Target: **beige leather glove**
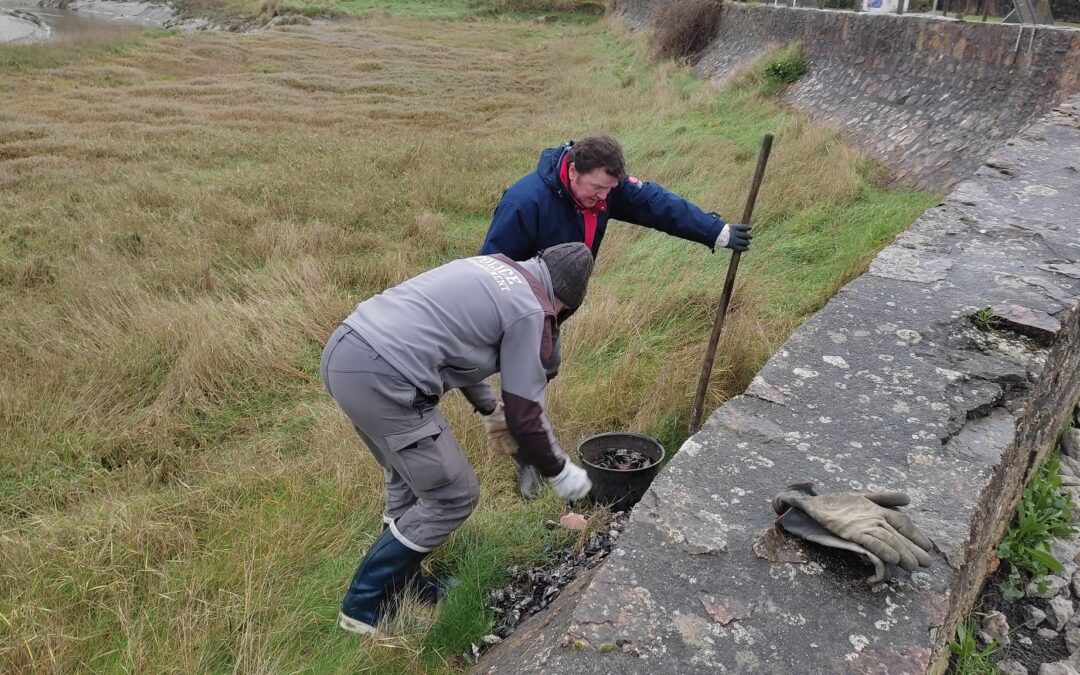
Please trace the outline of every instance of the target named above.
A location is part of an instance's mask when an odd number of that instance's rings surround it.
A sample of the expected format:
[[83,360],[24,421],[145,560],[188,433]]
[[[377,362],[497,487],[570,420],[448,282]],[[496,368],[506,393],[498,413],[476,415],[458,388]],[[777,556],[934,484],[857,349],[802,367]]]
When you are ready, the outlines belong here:
[[811,518],[834,535],[863,547],[887,565],[898,565],[909,571],[931,564],[933,545],[929,538],[917,528],[907,515],[885,506],[902,506],[909,503],[907,496],[900,493],[874,493],[870,494],[844,493],[829,495],[803,495],[790,492],[784,495],[784,502],[803,511]]
[[500,401],[493,412],[487,415],[480,415],[487,436],[489,449],[496,454],[515,456],[518,450],[517,444],[508,430],[503,405]]
[[804,482],[791,485],[773,499],[773,507],[777,514],[776,525],[789,532],[804,539],[823,546],[850,551],[861,555],[874,566],[874,574],[866,579],[867,583],[874,585],[888,579],[893,574],[894,566],[889,565],[863,547],[833,534],[820,525],[801,510],[790,505],[787,499],[792,497],[817,496],[811,482]]

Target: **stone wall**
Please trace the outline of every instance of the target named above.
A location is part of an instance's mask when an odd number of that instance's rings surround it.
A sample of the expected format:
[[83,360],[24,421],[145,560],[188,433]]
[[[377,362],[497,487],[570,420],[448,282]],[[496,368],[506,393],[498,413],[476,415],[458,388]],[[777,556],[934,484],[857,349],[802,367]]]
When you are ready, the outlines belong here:
[[[849,284],[797,330],[760,371],[746,391],[720,407],[664,468],[632,515],[617,547],[602,566],[495,648],[476,668],[483,673],[939,673],[944,669],[956,623],[970,608],[994,561],[994,548],[1015,509],[1026,477],[1053,446],[1080,394],[1080,102],[1078,95],[1006,143],[938,206],[929,210],[874,259],[867,274]],[[894,489],[909,493],[913,504],[905,509],[936,542],[933,565],[911,574],[899,570],[888,583],[870,586],[863,580],[871,570],[851,556],[776,534],[769,500],[787,484],[810,479],[824,492]],[[977,325],[972,316],[988,306],[1000,320],[995,327]]]
[[[774,45],[800,41],[810,64],[807,73],[784,94],[784,101],[829,125],[845,129],[853,141],[892,170],[900,183],[944,191],[970,175],[993,147],[1080,89],[1080,30],[964,22],[931,18],[775,7],[726,2],[717,39],[697,58],[697,74],[720,81]],[[635,27],[649,27],[667,0],[619,0],[618,13]]]

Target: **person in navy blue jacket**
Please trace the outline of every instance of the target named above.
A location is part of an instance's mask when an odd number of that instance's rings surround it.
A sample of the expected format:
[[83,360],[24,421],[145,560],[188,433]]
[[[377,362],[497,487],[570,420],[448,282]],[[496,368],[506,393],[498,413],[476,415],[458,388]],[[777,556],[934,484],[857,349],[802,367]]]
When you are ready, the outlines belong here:
[[694,204],[656,184],[626,175],[622,151],[617,141],[606,135],[596,135],[542,151],[536,170],[506,189],[497,207],[479,254],[502,254],[519,261],[530,259],[544,248],[568,242],[584,242],[597,258],[610,218],[651,228],[713,248],[717,246],[746,251],[752,237],[749,226],[725,223],[718,214],[706,212]]
[[[749,225],[725,223],[718,214],[706,212],[694,204],[654,183],[644,182],[625,173],[622,149],[617,141],[608,135],[595,135],[542,151],[536,171],[520,179],[505,191],[497,207],[480,251],[481,255],[501,254],[518,261],[529,260],[545,248],[571,242],[584,242],[597,257],[610,218],[648,227],[711,247],[725,247],[738,251],[747,251],[752,237]],[[539,492],[541,482],[535,468],[515,455],[518,467],[518,488],[523,496],[532,497]],[[557,373],[559,348],[556,342],[549,379]],[[500,447],[492,438],[492,448]]]

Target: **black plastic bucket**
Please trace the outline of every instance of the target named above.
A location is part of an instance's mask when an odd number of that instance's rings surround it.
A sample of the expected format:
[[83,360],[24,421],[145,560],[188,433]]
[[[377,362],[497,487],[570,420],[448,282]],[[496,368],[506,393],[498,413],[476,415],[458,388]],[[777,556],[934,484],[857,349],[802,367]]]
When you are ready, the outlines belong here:
[[[639,434],[624,432],[614,432],[592,436],[581,441],[577,449],[587,473],[593,485],[589,496],[594,502],[609,505],[615,510],[628,510],[640,500],[658,472],[665,453],[663,446],[655,439]],[[652,460],[648,466],[637,469],[610,469],[597,466],[596,462],[607,450],[623,448],[636,451]]]

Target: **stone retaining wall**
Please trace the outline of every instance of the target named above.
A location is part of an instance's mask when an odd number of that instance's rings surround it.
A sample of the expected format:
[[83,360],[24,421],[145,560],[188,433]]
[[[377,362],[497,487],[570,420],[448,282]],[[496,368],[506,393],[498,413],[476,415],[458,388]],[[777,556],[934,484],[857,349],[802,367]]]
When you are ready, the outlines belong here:
[[[696,66],[699,76],[722,80],[774,45],[800,41],[811,65],[806,74],[785,93],[784,100],[822,122],[845,129],[853,141],[892,170],[903,184],[944,191],[970,175],[994,147],[1080,89],[1080,30],[964,22],[934,18],[775,7],[726,2],[718,36],[698,58]],[[667,0],[621,0],[617,3],[619,15],[637,27],[650,27]]]

